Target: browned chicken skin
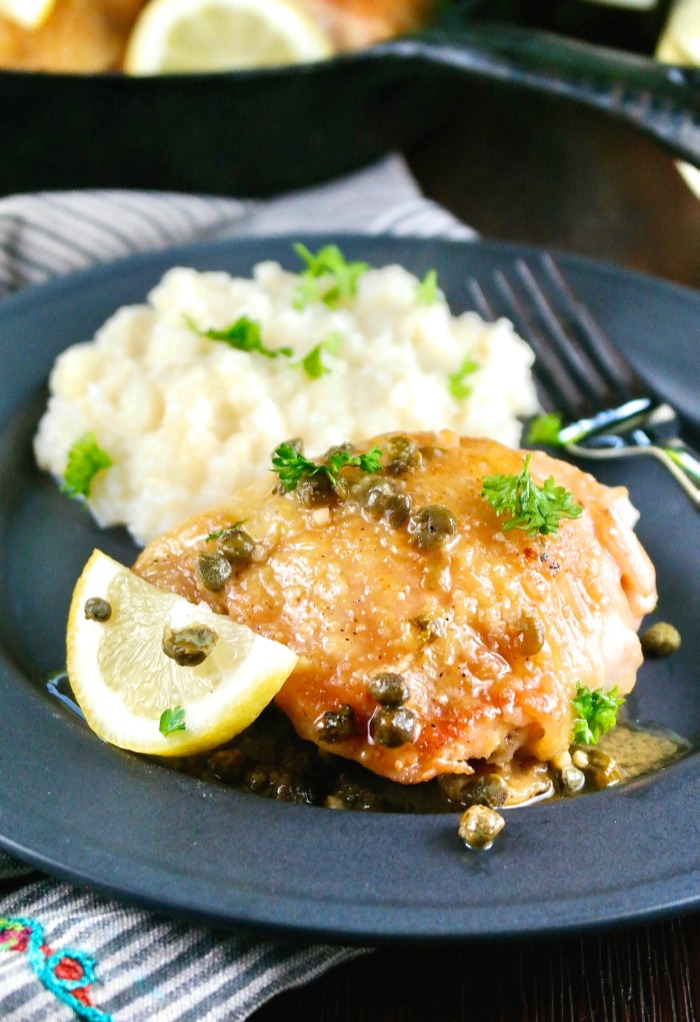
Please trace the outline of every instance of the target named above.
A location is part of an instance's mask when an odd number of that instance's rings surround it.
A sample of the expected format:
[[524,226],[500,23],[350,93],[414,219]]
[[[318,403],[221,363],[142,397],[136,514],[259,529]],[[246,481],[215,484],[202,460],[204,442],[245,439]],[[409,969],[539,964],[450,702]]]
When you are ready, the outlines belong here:
[[[321,508],[303,507],[294,493],[276,493],[274,475],[152,542],[136,561],[135,570],[149,581],[196,601],[206,600],[214,609],[290,646],[301,659],[276,700],[300,735],[391,779],[410,784],[444,773],[470,773],[473,759],[507,762],[516,753],[546,760],[569,748],[573,716],[571,704],[578,683],[626,694],[633,686],[641,655],[636,629],[656,600],[654,569],[629,525],[626,490],[607,488],[574,467],[535,451],[529,471],[540,486],[550,474],[585,508],[580,519],[561,522],[558,535],[531,537],[519,529],[503,533],[503,523],[481,494],[483,476],[519,473],[526,454],[485,439],[461,439],[448,431],[411,437],[422,451],[417,464],[394,478],[411,498],[413,511],[436,504],[450,509],[457,525],[442,543],[423,548],[413,518],[397,523],[376,515],[352,497]],[[235,570],[218,593],[203,588],[194,569],[197,554],[217,548],[208,534],[241,522],[257,544],[252,560]],[[360,469],[344,469],[349,487],[362,488]],[[387,436],[357,447],[388,446]]]

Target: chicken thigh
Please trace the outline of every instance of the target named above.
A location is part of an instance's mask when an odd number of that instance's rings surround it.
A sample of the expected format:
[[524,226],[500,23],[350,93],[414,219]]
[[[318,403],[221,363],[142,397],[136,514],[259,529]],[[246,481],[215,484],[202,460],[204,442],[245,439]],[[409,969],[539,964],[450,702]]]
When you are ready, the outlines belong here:
[[551,475],[583,509],[579,517],[560,521],[556,534],[542,535],[506,526],[482,493],[484,477],[520,474],[527,454],[486,439],[467,439],[446,431],[438,434],[386,435],[353,447],[352,456],[379,447],[382,467],[372,472],[346,465],[332,486],[322,473],[285,494],[275,474],[155,540],[139,556],[134,569],[148,581],[211,607],[292,648],[300,660],[276,699],[300,736],[397,782],[417,783],[441,774],[471,774],[475,760],[504,765],[514,756],[548,761],[570,747],[574,714],[571,704],[579,684],[624,695],[633,687],[642,656],[636,629],[656,603],[655,570],[632,530],[635,517],[624,488],[608,488],[574,466],[533,451],[528,471],[539,486]]

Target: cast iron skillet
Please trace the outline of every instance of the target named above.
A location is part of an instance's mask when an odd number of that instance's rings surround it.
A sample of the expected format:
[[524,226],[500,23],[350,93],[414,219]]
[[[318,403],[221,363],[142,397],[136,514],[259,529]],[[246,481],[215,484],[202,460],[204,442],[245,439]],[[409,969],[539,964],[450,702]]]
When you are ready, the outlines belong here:
[[[399,38],[360,52],[310,65],[245,72],[130,78],[113,74],[85,76],[0,71],[0,193],[60,188],[93,187],[161,188],[259,197],[331,178],[413,141],[447,112],[455,78],[481,79],[512,92],[513,102],[521,103],[533,89],[597,109],[648,134],[676,156],[700,165],[700,71],[662,65],[646,58],[508,24],[472,20],[469,15],[484,5],[483,0],[464,0],[435,26],[416,35]],[[489,115],[483,88],[474,110],[475,123]],[[567,116],[567,102],[561,102],[562,117]]]

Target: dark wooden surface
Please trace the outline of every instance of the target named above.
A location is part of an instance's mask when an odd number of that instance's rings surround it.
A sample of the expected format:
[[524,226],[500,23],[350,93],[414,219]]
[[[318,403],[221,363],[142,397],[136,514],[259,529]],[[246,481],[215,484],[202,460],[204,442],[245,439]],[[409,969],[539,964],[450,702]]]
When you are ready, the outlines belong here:
[[[550,246],[609,261],[700,289],[700,204],[682,180],[672,160],[650,142],[590,112],[578,111],[565,102],[528,97],[517,102],[510,92],[472,85],[455,96],[454,109],[444,126],[406,155],[424,191],[488,237]],[[387,946],[337,968],[297,989],[278,996],[253,1015],[254,1022],[288,1022],[291,1016],[309,1022],[696,1022],[700,1017],[700,914],[620,931],[529,943],[423,947]]]

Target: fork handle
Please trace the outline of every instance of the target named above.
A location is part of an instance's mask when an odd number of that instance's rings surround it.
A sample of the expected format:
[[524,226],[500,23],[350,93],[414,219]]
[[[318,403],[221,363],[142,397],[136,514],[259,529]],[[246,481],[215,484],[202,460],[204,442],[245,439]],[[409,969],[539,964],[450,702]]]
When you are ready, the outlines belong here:
[[469,22],[423,31],[417,36],[394,40],[374,48],[370,53],[447,67],[466,76],[498,80],[541,92],[563,96],[624,121],[654,138],[677,156],[700,167],[700,71],[689,67],[665,65],[653,59],[581,42],[554,34],[520,28],[500,23]]
[[652,445],[652,450],[657,450],[659,458],[679,481],[694,502],[696,507],[700,510],[700,458],[689,446],[678,438],[665,446]]
[[[638,429],[634,437],[634,445],[627,444],[619,437],[610,439],[619,441],[619,446],[588,447],[573,443],[564,444],[565,449],[578,457],[603,460],[641,455],[652,456],[661,462],[681,486],[696,509],[700,511],[700,458],[696,452],[680,439],[671,440],[662,445],[653,443],[647,435]],[[605,437],[601,436],[599,440],[604,441]]]

